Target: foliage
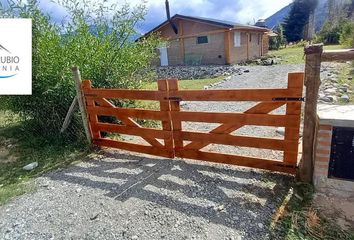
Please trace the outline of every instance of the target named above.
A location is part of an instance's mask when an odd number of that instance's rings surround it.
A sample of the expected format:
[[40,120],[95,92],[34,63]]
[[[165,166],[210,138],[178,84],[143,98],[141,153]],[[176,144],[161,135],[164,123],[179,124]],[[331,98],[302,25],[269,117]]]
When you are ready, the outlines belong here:
[[327,219],[316,209],[311,206],[314,192],[313,186],[308,184],[299,183],[294,186],[293,192],[289,194],[289,198],[284,201],[283,205],[279,207],[279,209],[275,215],[271,224],[271,234],[270,239],[302,240],[336,239],[351,240],[354,236],[352,230],[346,231],[343,230],[335,223]]
[[328,16],[326,21],[321,30],[316,37],[316,42],[322,42],[326,44],[336,44],[340,43],[346,46],[352,46],[352,42],[353,34],[352,36],[353,20],[352,21],[354,5],[354,0],[346,0],[340,1],[328,0]]
[[340,42],[343,46],[350,47],[354,47],[354,21],[349,21],[351,22],[347,22],[343,25],[342,30],[340,36]]
[[[42,174],[67,165],[83,158],[88,149],[80,142],[74,143],[70,143],[64,139],[58,138],[54,141],[53,139],[49,140],[39,135],[32,131],[32,126],[29,121],[22,121],[20,117],[10,112],[0,111],[0,173],[0,205],[6,202],[13,197],[27,192],[32,190],[34,186],[28,181],[32,178]],[[31,171],[26,171],[21,168],[34,161],[38,161],[38,167]]]
[[148,67],[156,53],[155,49],[159,42],[157,36],[151,36],[134,43],[133,38],[137,35],[136,26],[144,17],[146,10],[144,5],[139,5],[132,9],[126,4],[120,7],[102,0],[95,3],[75,0],[64,0],[59,2],[66,10],[71,19],[58,26],[51,21],[50,17],[41,12],[36,0],[31,0],[26,4],[10,1],[6,4],[0,6],[1,17],[13,17],[32,18],[33,26],[33,72],[32,76],[33,82],[33,96],[19,96],[0,97],[7,108],[33,121],[34,125],[41,134],[53,135],[57,133],[68,109],[75,95],[75,89],[71,71],[73,65],[79,66],[83,79],[91,79],[95,87],[112,87],[135,88],[139,87],[148,75],[146,71],[142,74],[141,70]]
[[308,22],[310,14],[314,11],[318,3],[318,0],[295,0],[291,8],[288,16],[286,17],[284,26],[284,30],[286,38],[288,42],[296,42],[304,38],[304,30],[305,26]]
[[337,25],[333,26],[328,20],[323,26],[321,30],[316,36],[315,42],[319,43],[330,44],[337,44],[339,43],[341,28],[340,30],[340,25]]
[[278,35],[275,37],[270,37],[269,40],[269,49],[272,50],[278,50],[280,47],[285,45],[286,43],[286,39],[284,35],[284,29],[282,25],[280,24],[279,23],[275,30],[276,31]]

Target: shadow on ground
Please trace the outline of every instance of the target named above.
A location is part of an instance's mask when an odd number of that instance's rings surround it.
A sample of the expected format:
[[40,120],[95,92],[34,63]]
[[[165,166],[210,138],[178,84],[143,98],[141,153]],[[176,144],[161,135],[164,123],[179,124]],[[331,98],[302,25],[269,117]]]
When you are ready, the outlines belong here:
[[138,199],[180,212],[190,217],[202,218],[209,223],[220,225],[236,230],[247,239],[257,239],[261,236],[268,236],[267,227],[277,207],[283,200],[293,182],[293,178],[289,176],[228,166],[184,160],[174,160],[112,152],[104,152],[103,156],[99,154],[99,159],[91,160],[64,170],[59,174],[55,173],[47,176],[54,180],[66,182],[90,188],[103,190],[105,196],[123,203],[131,199]]

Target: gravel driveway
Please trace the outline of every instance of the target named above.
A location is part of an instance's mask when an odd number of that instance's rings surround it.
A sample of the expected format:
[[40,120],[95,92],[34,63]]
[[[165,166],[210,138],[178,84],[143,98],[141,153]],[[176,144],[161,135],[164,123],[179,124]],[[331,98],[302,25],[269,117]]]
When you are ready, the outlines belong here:
[[[189,160],[173,160],[122,151],[106,150],[91,156],[86,160],[63,170],[50,173],[35,180],[37,188],[35,192],[21,196],[0,208],[0,239],[269,239],[268,227],[273,214],[288,192],[293,182],[293,178],[289,176],[244,168]],[[269,87],[286,87],[286,72],[303,70],[301,65],[280,65],[269,67],[247,67],[251,72],[232,77],[229,81],[224,82],[216,88]],[[189,109],[227,111],[237,111],[245,105],[189,103],[183,106]],[[262,135],[267,132],[255,130],[251,134]],[[192,124],[186,124],[190,128],[199,128]],[[273,129],[266,133],[275,134]],[[232,152],[240,150],[226,149]]]

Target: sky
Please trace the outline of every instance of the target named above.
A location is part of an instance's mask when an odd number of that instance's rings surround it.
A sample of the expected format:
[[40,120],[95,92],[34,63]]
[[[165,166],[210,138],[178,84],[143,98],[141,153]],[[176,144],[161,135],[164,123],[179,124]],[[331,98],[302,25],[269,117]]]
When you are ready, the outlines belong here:
[[[216,19],[232,21],[245,24],[254,22],[261,18],[267,18],[282,8],[288,5],[293,0],[169,0],[170,5],[171,15],[177,14],[193,16],[207,17]],[[166,20],[165,5],[165,0],[144,0],[148,8],[148,12],[145,21],[139,26],[139,31],[143,34]],[[54,21],[59,22],[67,15],[64,9],[56,4],[51,0],[40,0],[40,6],[45,12],[49,13]],[[114,2],[120,4],[127,2],[133,6],[142,2],[142,0],[114,0],[107,0],[105,1]],[[85,0],[94,2],[96,0]]]

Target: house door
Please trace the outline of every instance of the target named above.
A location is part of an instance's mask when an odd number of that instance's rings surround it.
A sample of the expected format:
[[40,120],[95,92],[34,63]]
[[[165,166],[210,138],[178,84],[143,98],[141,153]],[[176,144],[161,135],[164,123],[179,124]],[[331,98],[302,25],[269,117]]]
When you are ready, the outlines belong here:
[[161,47],[159,48],[160,54],[160,58],[161,66],[168,66],[168,58],[167,47]]

